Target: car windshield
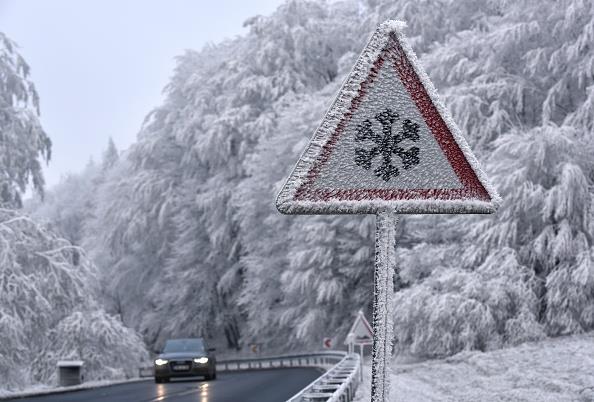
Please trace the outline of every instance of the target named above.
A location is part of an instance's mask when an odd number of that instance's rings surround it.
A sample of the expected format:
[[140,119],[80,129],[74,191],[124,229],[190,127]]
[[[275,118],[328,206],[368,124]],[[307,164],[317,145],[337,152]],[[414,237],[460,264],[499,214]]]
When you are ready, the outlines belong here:
[[204,352],[204,345],[202,339],[175,339],[173,340],[169,340],[167,341],[163,350],[163,353],[190,352]]

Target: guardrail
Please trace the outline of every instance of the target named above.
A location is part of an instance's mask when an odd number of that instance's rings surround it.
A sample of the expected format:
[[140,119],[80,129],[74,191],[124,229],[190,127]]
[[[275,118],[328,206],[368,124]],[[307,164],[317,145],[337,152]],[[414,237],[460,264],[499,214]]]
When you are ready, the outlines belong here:
[[329,351],[327,352],[322,352],[298,354],[293,354],[263,357],[230,359],[217,361],[217,370],[224,371],[250,370],[255,369],[284,368],[293,367],[319,367],[327,369],[335,365],[345,357],[346,353],[339,351]]
[[[303,367],[319,367],[327,370],[324,374],[287,401],[288,402],[350,402],[354,397],[360,378],[360,358],[358,354],[350,354],[340,351],[325,351],[323,352],[284,355],[265,357],[230,359],[217,361],[217,371],[239,371],[278,368]],[[152,367],[141,367],[138,372],[141,377],[154,375]]]
[[287,401],[288,402],[349,402],[353,400],[357,388],[360,380],[360,371],[361,367],[360,356],[357,354],[347,354],[345,353],[340,361],[321,376]]

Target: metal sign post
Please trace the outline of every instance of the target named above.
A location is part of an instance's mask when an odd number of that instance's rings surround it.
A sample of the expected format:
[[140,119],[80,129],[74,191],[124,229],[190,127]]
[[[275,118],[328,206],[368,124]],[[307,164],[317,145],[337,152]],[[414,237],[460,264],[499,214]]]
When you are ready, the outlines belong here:
[[372,382],[371,389],[373,402],[382,402],[387,401],[389,383],[388,364],[392,354],[393,332],[393,323],[392,310],[394,287],[393,283],[395,262],[395,234],[398,217],[394,212],[379,212],[376,216],[376,240],[374,283],[373,326],[372,373]]
[[[394,291],[393,282],[395,263],[395,239],[398,214],[475,213],[494,213],[502,201],[486,177],[457,126],[440,100],[429,78],[418,62],[402,31],[405,25],[397,21],[386,21],[374,32],[277,198],[277,209],[284,214],[376,214],[376,249],[374,283],[372,374],[372,402],[388,402],[389,363],[392,351],[393,333],[392,300]],[[350,331],[354,336],[353,345],[370,342],[372,332],[361,313]]]

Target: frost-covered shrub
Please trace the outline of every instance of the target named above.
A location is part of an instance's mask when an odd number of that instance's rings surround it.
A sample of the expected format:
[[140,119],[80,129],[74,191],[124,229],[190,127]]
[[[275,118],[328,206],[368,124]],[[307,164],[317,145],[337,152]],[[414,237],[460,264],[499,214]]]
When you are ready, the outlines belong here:
[[534,276],[528,268],[519,264],[514,251],[510,249],[504,249],[489,256],[482,265],[472,270],[451,266],[441,266],[436,268],[432,275],[416,286],[400,290],[396,295],[395,306],[395,328],[396,350],[409,352],[417,356],[432,357],[447,356],[463,350],[479,349],[484,350],[499,347],[505,343],[517,343],[522,341],[541,339],[544,335],[542,327],[537,323],[538,309],[537,297],[533,290]]
[[546,286],[546,298],[547,310],[545,320],[550,335],[562,335],[580,332],[594,328],[594,259],[591,252],[586,251],[577,256],[577,264],[570,266],[566,266],[555,271],[547,277]]
[[19,212],[0,209],[0,373],[3,377],[0,388],[17,389],[35,383],[53,381],[57,360],[76,356],[88,363],[87,378],[103,378],[135,374],[128,369],[147,356],[141,339],[117,319],[106,314],[100,309],[94,285],[97,280],[95,267],[82,250],[59,238]]
[[517,251],[520,262],[530,268],[538,280],[535,287],[539,300],[539,319],[550,335],[566,334],[594,329],[592,320],[581,316],[582,311],[590,311],[592,303],[592,285],[588,271],[593,264],[590,250],[592,246],[592,207],[594,199],[590,190],[589,172],[593,172],[593,163],[587,142],[579,131],[570,127],[558,127],[551,124],[522,133],[516,132],[507,134],[494,142],[495,147],[489,159],[489,167],[500,173],[495,176],[496,184],[505,198],[501,211],[495,217],[483,220],[470,231],[470,236],[477,240],[467,248],[463,259],[468,266],[480,261],[487,255],[503,246],[511,247]]
[[47,334],[49,347],[45,349],[33,363],[35,379],[45,383],[52,383],[56,381],[56,364],[58,360],[66,359],[83,360],[84,366],[85,380],[96,380],[130,378],[136,376],[138,367],[144,363],[148,358],[142,339],[133,330],[123,326],[120,320],[100,309],[92,311],[76,311],[59,321],[56,327]]

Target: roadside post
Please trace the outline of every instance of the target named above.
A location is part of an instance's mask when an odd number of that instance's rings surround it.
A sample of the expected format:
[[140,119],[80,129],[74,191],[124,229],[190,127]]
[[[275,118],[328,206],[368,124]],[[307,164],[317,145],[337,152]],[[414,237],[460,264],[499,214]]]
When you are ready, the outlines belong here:
[[369,40],[278,196],[276,203],[279,212],[287,214],[376,214],[375,262],[373,307],[372,402],[385,402],[389,401],[388,366],[393,346],[393,308],[396,226],[400,214],[429,214],[494,213],[501,201],[447,110],[438,98],[435,88],[421,66],[402,32],[406,24],[396,21],[386,21],[378,27]]
[[58,378],[59,386],[64,387],[69,386],[80,385],[83,381],[83,377],[82,370],[84,363],[82,360],[61,360],[57,362],[58,374]]

